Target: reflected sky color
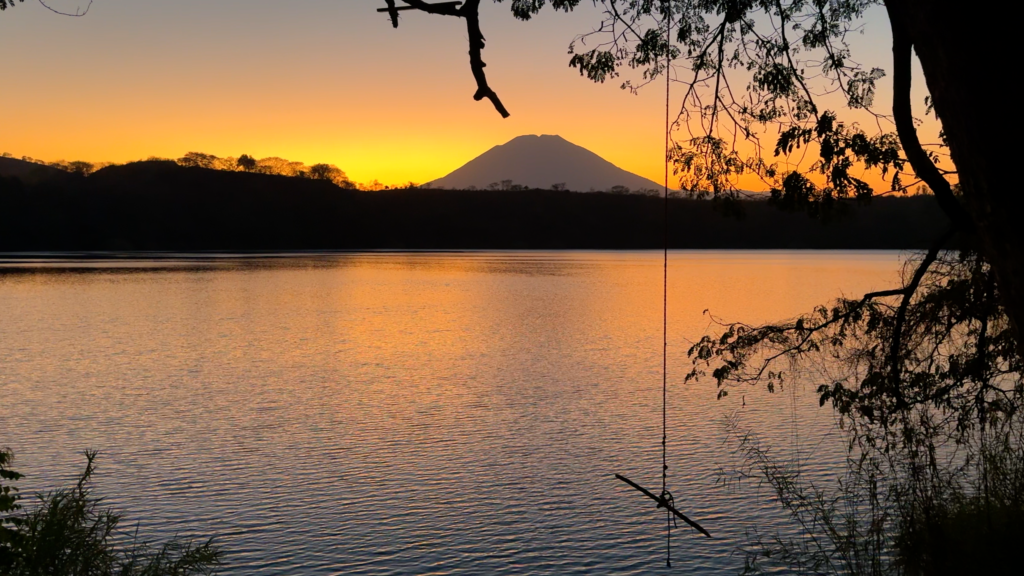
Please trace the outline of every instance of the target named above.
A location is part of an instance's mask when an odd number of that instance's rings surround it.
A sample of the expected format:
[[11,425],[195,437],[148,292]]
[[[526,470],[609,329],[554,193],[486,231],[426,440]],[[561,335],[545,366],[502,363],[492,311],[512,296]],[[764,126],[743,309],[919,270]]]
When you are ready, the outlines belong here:
[[[423,182],[440,177],[493,146],[523,134],[558,134],[622,167],[658,182],[662,180],[664,99],[660,87],[634,96],[618,88],[619,80],[596,86],[568,67],[567,45],[577,34],[591,30],[601,20],[597,10],[587,5],[570,15],[547,10],[530,22],[515,21],[507,4],[483,3],[482,20],[488,44],[484,54],[490,81],[513,114],[503,121],[487,103],[472,102],[474,85],[467,61],[464,24],[457,19],[406,12],[397,31],[391,28],[386,15],[375,12],[384,0],[307,0],[298,3],[267,0],[96,0],[86,18],[56,17],[31,0],[0,15],[0,47],[13,56],[5,63],[6,86],[21,96],[0,109],[0,151],[52,160],[127,161],[151,156],[178,157],[190,150],[225,156],[248,154],[336,164],[357,181]],[[866,67],[889,67],[888,29],[881,10],[870,12],[863,34],[852,38],[856,58]],[[73,11],[79,0],[51,0],[53,5]],[[883,80],[878,101],[887,112],[888,87]],[[925,93],[917,82],[914,102],[921,105]],[[871,125],[868,116],[854,118]]]
[[[25,494],[69,481],[81,464],[81,449],[99,449],[97,491],[149,536],[216,534],[227,552],[226,575],[342,574],[647,574],[663,565],[663,515],[611,475],[618,472],[647,485],[657,484],[661,459],[661,255],[654,252],[379,254],[263,259],[63,263],[43,265],[0,264],[1,349],[0,396],[9,400],[0,424],[0,443],[14,449]],[[843,456],[830,407],[818,408],[813,380],[794,379],[782,394],[747,388],[717,402],[713,382],[684,383],[687,347],[709,327],[705,308],[724,318],[754,322],[790,317],[843,293],[855,295],[896,285],[901,259],[897,253],[769,252],[679,252],[672,255],[670,272],[669,439],[670,487],[680,507],[716,535],[709,542],[684,529],[676,532],[676,565],[681,573],[735,573],[740,560],[733,555],[746,529],[788,529],[781,511],[755,483],[723,486],[716,471],[737,466],[726,424],[733,417],[743,430],[754,430],[784,458],[799,454],[805,476],[825,486]]]

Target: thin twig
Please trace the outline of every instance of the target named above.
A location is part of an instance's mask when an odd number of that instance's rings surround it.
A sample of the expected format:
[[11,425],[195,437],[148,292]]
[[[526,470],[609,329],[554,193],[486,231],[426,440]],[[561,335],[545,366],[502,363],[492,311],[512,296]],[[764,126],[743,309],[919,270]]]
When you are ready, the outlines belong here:
[[56,14],[65,16],[76,17],[85,16],[89,11],[94,0],[88,0],[88,4],[83,12],[80,7],[77,8],[75,13],[64,12],[56,9],[50,6],[43,0],[38,0],[41,5],[48,10]]

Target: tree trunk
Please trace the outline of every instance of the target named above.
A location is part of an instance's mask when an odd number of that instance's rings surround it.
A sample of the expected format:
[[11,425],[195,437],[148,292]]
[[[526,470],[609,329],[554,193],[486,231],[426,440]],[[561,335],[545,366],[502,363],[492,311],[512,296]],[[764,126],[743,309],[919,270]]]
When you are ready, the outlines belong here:
[[[1018,50],[1007,47],[1011,40],[1010,22],[1016,19],[1003,4],[984,0],[968,4],[957,0],[886,0],[890,12],[901,20],[921,64],[929,91],[946,136],[961,188],[961,201],[973,220],[977,247],[993,267],[1000,295],[1016,336],[1018,349],[1024,357],[1024,220],[1017,204],[1020,200],[1013,181],[1020,162],[1013,142],[1017,93],[1011,86],[1016,84]],[[1007,65],[999,69],[993,64],[1002,59]]]

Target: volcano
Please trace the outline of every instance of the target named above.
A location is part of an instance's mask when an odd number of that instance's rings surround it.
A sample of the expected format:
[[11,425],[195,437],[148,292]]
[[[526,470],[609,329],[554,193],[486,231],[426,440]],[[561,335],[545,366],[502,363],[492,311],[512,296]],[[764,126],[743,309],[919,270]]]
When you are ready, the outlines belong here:
[[495,146],[449,174],[427,184],[432,188],[451,189],[465,189],[508,188],[510,184],[532,188],[549,189],[556,186],[575,191],[608,191],[615,187],[624,187],[632,190],[661,189],[662,185],[620,168],[596,154],[557,135],[522,135],[504,144]]

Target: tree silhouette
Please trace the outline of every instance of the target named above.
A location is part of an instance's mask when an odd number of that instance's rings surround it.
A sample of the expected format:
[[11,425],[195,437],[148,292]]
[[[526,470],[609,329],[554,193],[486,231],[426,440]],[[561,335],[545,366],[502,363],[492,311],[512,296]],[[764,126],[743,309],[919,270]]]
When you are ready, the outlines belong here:
[[312,179],[321,180],[330,180],[332,176],[331,166],[327,164],[319,163],[311,166],[308,172],[308,177]]
[[316,180],[322,180],[331,182],[340,187],[348,189],[355,189],[356,187],[348,178],[344,171],[333,165],[324,163],[319,163],[311,166],[306,173],[306,177]]
[[211,169],[215,168],[218,160],[221,160],[216,156],[198,152],[188,152],[181,158],[176,161],[181,165],[188,167],[195,167]]
[[89,162],[83,161],[73,161],[68,164],[67,168],[69,172],[83,176],[87,176],[93,172],[95,168],[95,165]]
[[247,172],[252,172],[256,170],[258,163],[256,159],[251,156],[247,154],[242,154],[237,160],[237,166],[243,170]]

